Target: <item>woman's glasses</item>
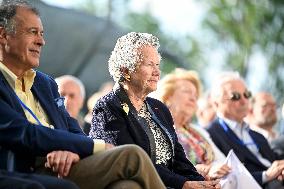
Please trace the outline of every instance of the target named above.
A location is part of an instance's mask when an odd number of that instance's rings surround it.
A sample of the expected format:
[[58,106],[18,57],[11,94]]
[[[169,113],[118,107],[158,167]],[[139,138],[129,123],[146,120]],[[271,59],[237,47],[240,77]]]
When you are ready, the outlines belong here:
[[[232,92],[229,98],[229,100],[235,101],[239,101],[241,98],[242,94],[238,92]],[[251,98],[252,94],[250,91],[246,91],[243,93],[243,97],[247,99]]]

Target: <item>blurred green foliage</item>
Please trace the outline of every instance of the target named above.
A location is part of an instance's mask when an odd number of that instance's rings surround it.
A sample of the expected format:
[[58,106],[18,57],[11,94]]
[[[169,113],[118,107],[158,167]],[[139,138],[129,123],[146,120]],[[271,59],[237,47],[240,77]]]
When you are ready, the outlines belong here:
[[181,37],[167,34],[161,29],[161,25],[148,9],[141,12],[133,12],[129,7],[129,0],[105,0],[103,4],[101,0],[85,0],[85,4],[81,2],[79,8],[92,13],[98,16],[103,16],[120,25],[129,31],[147,32],[158,36],[162,47],[161,53],[163,58],[162,70],[165,74],[170,71],[175,67],[183,67],[197,70],[200,74],[202,80],[205,80],[207,76],[204,71],[209,65],[208,49],[214,49],[218,48],[222,49],[225,61],[223,68],[227,68],[239,71],[244,78],[248,78],[251,71],[259,63],[250,61],[253,55],[260,52],[266,58],[269,73],[262,86],[261,90],[266,90],[273,93],[278,102],[283,102],[284,87],[283,83],[284,81],[283,73],[284,65],[284,35],[283,31],[284,11],[284,1],[280,0],[251,0],[247,1],[241,0],[195,0],[199,3],[203,3],[208,10],[202,24],[203,28],[204,36],[211,36],[212,40],[204,42],[203,38],[197,38],[189,35]]
[[[248,62],[253,54],[257,52],[261,52],[267,60],[267,66],[269,73],[265,81],[262,86],[262,89],[273,93],[279,102],[283,103],[283,98],[284,86],[283,82],[284,54],[284,35],[283,31],[284,11],[284,1],[278,0],[252,0],[248,1],[236,0],[211,0],[206,2],[209,6],[209,10],[204,22],[204,26],[209,29],[223,47],[230,47],[226,48],[226,66],[239,71],[245,79],[247,78],[250,71],[249,68],[253,69],[258,66],[258,62]],[[250,63],[254,65],[249,66]]]

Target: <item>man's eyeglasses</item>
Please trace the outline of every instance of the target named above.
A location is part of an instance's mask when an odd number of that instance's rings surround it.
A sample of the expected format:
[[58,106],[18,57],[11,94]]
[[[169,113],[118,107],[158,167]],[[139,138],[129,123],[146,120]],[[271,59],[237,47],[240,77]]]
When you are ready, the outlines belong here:
[[[239,101],[241,98],[241,96],[242,94],[238,92],[232,92],[230,95],[229,100],[235,101]],[[243,93],[243,97],[247,99],[251,98],[252,97],[252,93],[250,91],[246,91]]]

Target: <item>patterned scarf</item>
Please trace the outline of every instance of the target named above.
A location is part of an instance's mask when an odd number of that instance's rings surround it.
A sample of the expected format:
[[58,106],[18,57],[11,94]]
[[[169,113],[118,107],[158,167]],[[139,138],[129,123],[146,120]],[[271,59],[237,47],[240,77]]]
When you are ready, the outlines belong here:
[[182,127],[176,128],[176,132],[178,136],[179,141],[183,147],[187,157],[190,161],[192,163],[195,165],[198,164],[211,164],[214,159],[214,154],[213,150],[211,146],[206,140],[197,130],[193,128],[189,126]]

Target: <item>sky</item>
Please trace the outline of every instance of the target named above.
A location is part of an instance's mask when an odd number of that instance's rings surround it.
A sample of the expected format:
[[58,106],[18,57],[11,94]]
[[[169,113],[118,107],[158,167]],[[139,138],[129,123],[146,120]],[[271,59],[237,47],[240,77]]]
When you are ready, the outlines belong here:
[[[196,33],[197,30],[200,29],[200,22],[204,14],[204,8],[194,0],[178,0],[174,1],[170,0],[131,0],[130,3],[131,8],[137,12],[142,11],[148,6],[153,14],[162,24],[162,29],[168,33],[171,33],[179,35],[184,35],[188,33]],[[83,0],[42,0],[47,3],[58,6],[67,8],[71,8],[79,4]],[[125,0],[116,0],[122,2]]]
[[42,0],[50,4],[62,7],[67,7],[65,8],[71,7],[77,3],[81,1],[79,0]]

